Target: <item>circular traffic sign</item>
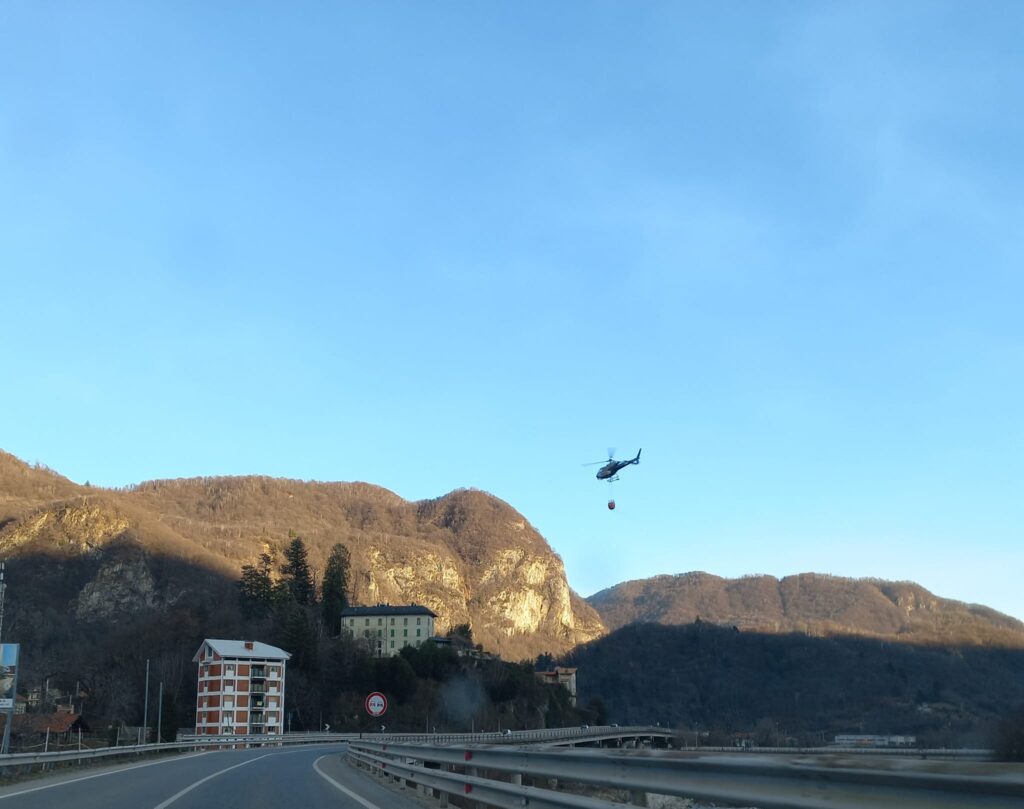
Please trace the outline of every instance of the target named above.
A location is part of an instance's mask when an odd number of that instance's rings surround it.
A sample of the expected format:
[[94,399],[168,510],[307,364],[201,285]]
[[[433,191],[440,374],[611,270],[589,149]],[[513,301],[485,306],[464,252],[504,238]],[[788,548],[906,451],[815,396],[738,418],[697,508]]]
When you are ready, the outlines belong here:
[[383,693],[377,692],[372,692],[366,697],[365,706],[367,713],[374,717],[380,717],[387,711],[387,700]]

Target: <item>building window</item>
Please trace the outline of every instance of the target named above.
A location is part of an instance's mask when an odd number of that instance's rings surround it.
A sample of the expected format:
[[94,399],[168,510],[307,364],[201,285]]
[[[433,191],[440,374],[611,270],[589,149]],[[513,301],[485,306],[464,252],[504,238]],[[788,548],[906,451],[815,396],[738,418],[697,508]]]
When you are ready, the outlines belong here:
[[395,623],[395,619],[392,617],[390,620],[390,624],[393,626]]
[[378,629],[377,632],[377,636],[378,638],[382,637],[382,630]]
[[404,626],[408,626],[408,618],[403,618],[403,624]]
[[421,622],[421,617],[417,617],[416,622],[418,626]]
[[395,647],[395,642],[396,641],[392,640],[390,642],[390,648],[394,649]]
[[396,630],[392,629],[390,631],[390,637],[392,637],[392,639],[395,635],[395,631]]
[[382,618],[378,618],[378,626],[380,626],[383,624],[383,620]]
[[365,620],[365,626],[369,626],[370,624],[370,620],[371,619],[367,618]]
[[409,630],[405,629],[403,631],[403,637],[408,637],[408,631]]
[[419,637],[421,636],[421,630],[422,629],[418,628],[416,630],[416,636]]

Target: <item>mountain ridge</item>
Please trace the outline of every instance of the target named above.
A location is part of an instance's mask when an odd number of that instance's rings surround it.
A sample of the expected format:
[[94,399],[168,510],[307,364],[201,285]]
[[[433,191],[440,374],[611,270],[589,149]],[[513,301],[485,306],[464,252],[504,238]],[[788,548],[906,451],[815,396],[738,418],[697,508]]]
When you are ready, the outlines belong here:
[[[75,484],[46,468],[32,467],[4,452],[0,457],[0,552],[10,557],[32,554],[69,557],[134,552],[139,582],[147,583],[137,564],[160,552],[226,576],[235,576],[263,552],[280,553],[295,535],[303,537],[312,565],[321,570],[334,542],[348,545],[352,558],[351,596],[354,603],[423,603],[439,614],[439,630],[469,622],[478,642],[509,657],[533,657],[545,651],[561,652],[605,632],[598,616],[568,585],[562,561],[525,517],[505,502],[481,490],[461,489],[430,500],[407,501],[389,490],[366,483],[299,481],[261,476],[226,476],[149,481],[116,490]],[[146,597],[158,609],[160,598]],[[54,597],[75,600],[66,593]]]
[[478,641],[505,656],[524,658],[547,652],[558,654],[637,620],[680,625],[699,620],[757,631],[816,635],[853,634],[923,643],[1024,646],[1024,623],[984,606],[940,598],[916,583],[804,573],[778,578],[758,574],[731,580],[700,571],[621,582],[583,599],[570,587],[561,558],[521,513],[499,498],[477,489],[458,489],[436,498],[409,502],[388,489],[364,482],[325,482],[254,475],[195,477],[146,481],[119,489],[76,484],[44,465],[30,465],[0,450],[0,553],[12,558],[27,554],[96,558],[88,570],[100,579],[77,584],[91,596],[54,592],[85,617],[130,556],[135,586],[119,591],[121,609],[132,610],[132,593],[155,608],[179,598],[144,570],[160,554],[232,580],[264,551],[279,555],[296,534],[308,544],[311,565],[321,570],[333,543],[346,543],[352,555],[351,597],[354,603],[423,603],[438,613],[440,630],[469,622]]
[[611,631],[636,622],[650,622],[668,625],[686,625],[698,620],[734,626],[743,630],[777,633],[800,632],[810,635],[854,634],[913,642],[1011,646],[1024,648],[1024,622],[982,605],[966,603],[937,596],[915,582],[843,577],[816,573],[802,573],[778,578],[766,575],[750,575],[731,580],[701,571],[624,581],[587,597]]

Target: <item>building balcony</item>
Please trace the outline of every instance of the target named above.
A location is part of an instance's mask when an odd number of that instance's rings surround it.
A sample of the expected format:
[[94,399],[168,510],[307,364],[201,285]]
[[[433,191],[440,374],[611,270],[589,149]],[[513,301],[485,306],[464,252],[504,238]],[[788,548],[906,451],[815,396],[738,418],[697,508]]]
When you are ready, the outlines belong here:
[[252,694],[263,694],[267,692],[266,684],[262,683],[250,682],[249,692]]

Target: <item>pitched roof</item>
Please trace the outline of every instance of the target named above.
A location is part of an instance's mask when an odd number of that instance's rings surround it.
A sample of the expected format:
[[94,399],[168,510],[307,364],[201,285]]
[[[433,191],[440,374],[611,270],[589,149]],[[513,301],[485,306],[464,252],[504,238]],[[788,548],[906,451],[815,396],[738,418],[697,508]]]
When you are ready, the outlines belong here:
[[205,639],[193,658],[193,662],[199,662],[203,647],[208,644],[212,650],[222,658],[239,658],[280,659],[287,660],[291,657],[290,653],[268,644],[256,641],[213,639]]
[[[32,733],[45,734],[48,728],[51,733],[66,733],[81,725],[84,731],[90,730],[81,719],[81,714],[59,712],[57,713],[29,713],[15,715],[11,731],[15,734],[21,734]],[[6,719],[6,713],[0,716],[0,729],[4,726]]]
[[382,616],[409,615],[425,615],[437,617],[435,613],[425,606],[412,604],[403,606],[381,604],[374,606],[367,606],[347,607],[342,612],[342,617]]

